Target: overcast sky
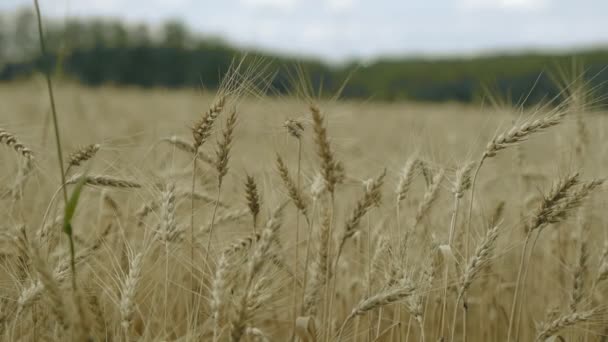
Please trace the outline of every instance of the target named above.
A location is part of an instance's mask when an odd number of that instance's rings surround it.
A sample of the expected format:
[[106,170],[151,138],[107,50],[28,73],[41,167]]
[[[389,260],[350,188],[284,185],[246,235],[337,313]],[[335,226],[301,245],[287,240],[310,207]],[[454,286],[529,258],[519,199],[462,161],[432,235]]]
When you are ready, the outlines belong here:
[[[184,21],[191,29],[204,34],[217,36],[243,47],[252,46],[285,53],[318,56],[331,61],[340,61],[351,58],[373,58],[378,56],[476,54],[480,52],[546,48],[564,49],[603,45],[608,47],[608,0],[366,0],[103,0],[40,0],[44,14],[59,18],[79,16],[107,16],[124,19],[130,22],[146,22],[154,25],[165,19],[178,18]],[[9,10],[31,4],[33,0],[0,0],[0,10]]]

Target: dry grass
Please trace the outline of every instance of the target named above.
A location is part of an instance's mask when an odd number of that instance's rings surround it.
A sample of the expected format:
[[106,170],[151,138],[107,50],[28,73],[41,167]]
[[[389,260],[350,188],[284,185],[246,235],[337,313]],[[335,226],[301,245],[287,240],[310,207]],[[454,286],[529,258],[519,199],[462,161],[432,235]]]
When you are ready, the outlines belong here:
[[68,240],[61,234],[63,206],[57,195],[62,190],[49,128],[41,126],[49,110],[45,84],[34,81],[0,85],[0,101],[12,115],[0,121],[0,160],[3,164],[0,245],[0,339],[8,341],[78,340],[109,341],[465,341],[542,341],[560,336],[563,340],[600,341],[607,334],[608,238],[603,178],[607,172],[606,112],[570,113],[570,105],[522,110],[493,110],[450,104],[433,105],[332,102],[249,96],[251,82],[239,90],[236,76],[220,94],[181,91],[102,88],[90,89],[60,83],[55,90],[67,160],[69,192],[84,176],[85,186],[72,224],[76,246],[77,290],[72,289]]

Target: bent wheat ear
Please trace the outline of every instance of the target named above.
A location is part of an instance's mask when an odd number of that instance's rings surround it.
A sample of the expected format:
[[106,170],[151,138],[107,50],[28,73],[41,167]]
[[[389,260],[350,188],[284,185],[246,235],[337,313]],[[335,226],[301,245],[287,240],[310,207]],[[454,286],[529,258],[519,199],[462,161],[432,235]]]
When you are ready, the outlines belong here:
[[297,139],[301,138],[304,131],[304,127],[302,123],[300,121],[293,119],[289,119],[285,121],[283,126],[287,129],[288,133],[293,137]]
[[20,141],[18,139],[15,135],[1,128],[0,129],[0,142],[12,148],[24,157],[29,159],[33,158],[33,154],[31,150],[27,147]]
[[482,158],[487,158],[495,156],[497,152],[520,142],[524,141],[532,135],[543,130],[561,123],[567,112],[558,108],[557,112],[545,117],[531,121],[527,121],[519,125],[515,125],[510,129],[492,139],[487,145]]
[[349,322],[355,317],[366,313],[377,308],[380,308],[387,305],[398,302],[412,295],[416,287],[410,286],[397,287],[399,288],[388,289],[372,296],[359,302],[356,307],[352,310],[351,314],[346,318],[341,327],[338,334],[337,341],[340,341],[344,330]]
[[603,180],[595,180],[584,183],[578,187],[575,186],[579,183],[578,174],[574,175],[567,177],[551,190],[549,194],[545,196],[539,207],[534,213],[526,228],[529,231],[544,227],[545,225],[559,222],[565,219],[571,211],[581,206],[584,199],[588,197],[591,192],[603,184]]
[[541,324],[535,341],[544,341],[557,333],[562,330],[588,321],[598,314],[597,310],[589,310],[589,311],[569,313],[559,317],[550,322],[546,322]]

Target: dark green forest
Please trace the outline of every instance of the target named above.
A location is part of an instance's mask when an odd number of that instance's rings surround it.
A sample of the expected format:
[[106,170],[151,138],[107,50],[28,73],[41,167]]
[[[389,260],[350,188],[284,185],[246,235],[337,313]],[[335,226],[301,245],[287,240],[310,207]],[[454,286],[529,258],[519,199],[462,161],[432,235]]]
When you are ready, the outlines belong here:
[[341,65],[330,65],[314,59],[300,59],[259,51],[242,51],[216,38],[193,33],[179,21],[168,21],[157,27],[130,24],[108,19],[73,19],[47,22],[45,36],[50,52],[45,58],[39,52],[35,15],[31,10],[24,9],[16,13],[0,15],[0,82],[27,78],[47,68],[54,70],[56,77],[70,78],[91,86],[106,84],[131,85],[146,87],[217,87],[223,74],[235,58],[247,54],[251,62],[264,58],[276,73],[271,85],[276,93],[289,93],[300,69],[304,71],[313,89],[322,89],[324,95],[332,95],[339,91],[346,80],[341,96],[345,98],[359,98],[385,100],[451,101],[476,102],[489,93],[519,104],[526,97],[529,104],[552,98],[560,93],[560,83],[555,81],[571,71],[573,61],[582,66],[589,88],[605,94],[607,89],[608,73],[608,48],[574,52],[569,54],[543,53],[496,54],[473,58],[448,58],[434,59],[407,57],[375,60],[371,63],[352,62]]

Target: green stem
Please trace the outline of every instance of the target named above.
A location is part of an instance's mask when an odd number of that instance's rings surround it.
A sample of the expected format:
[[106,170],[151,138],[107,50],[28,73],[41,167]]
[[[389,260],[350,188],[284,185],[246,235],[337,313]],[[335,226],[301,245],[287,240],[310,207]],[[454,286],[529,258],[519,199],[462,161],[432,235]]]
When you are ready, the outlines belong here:
[[[63,159],[57,112],[54,97],[50,71],[45,66],[44,70],[49,96],[56,141],[56,146],[61,177],[61,184],[64,185],[66,183]],[[42,22],[42,18],[38,0],[34,0],[34,4],[36,12],[40,45],[43,61],[47,58]],[[72,234],[67,234],[68,236],[70,247],[71,268],[72,276],[72,285],[74,292],[76,289],[75,253],[74,243]],[[62,186],[64,202],[65,206],[68,202],[68,196],[66,187]]]
[[[66,184],[65,178],[65,174],[63,162],[63,158],[57,113],[56,108],[50,72],[48,68],[44,68],[44,72],[46,80],[49,96],[51,106],[51,110],[55,134],[56,140],[56,146],[58,157],[59,167],[61,174],[61,180],[62,184]],[[41,14],[38,0],[34,0],[37,17],[38,29],[40,45],[43,61],[47,56],[44,38]],[[64,202],[67,203],[68,199],[67,189],[63,187]]]
[[198,148],[196,148],[194,152],[193,163],[192,179],[191,188],[191,198],[190,233],[190,242],[191,246],[190,255],[190,276],[191,298],[191,305],[193,310],[195,310],[193,314],[193,323],[195,327],[197,325],[198,317],[198,300],[195,306],[195,298],[196,292],[194,286],[194,223],[194,195],[196,183],[196,177],[198,153]]
[[[296,339],[295,338],[295,334],[297,314],[297,279],[298,273],[299,251],[298,252],[299,246],[300,215],[299,210],[296,210],[296,234],[295,253],[293,283],[293,308],[292,331],[292,340]],[[298,192],[300,189],[301,158],[302,145],[300,140],[298,138],[298,154],[297,171],[297,175],[296,179]],[[305,268],[304,273],[308,272]]]

